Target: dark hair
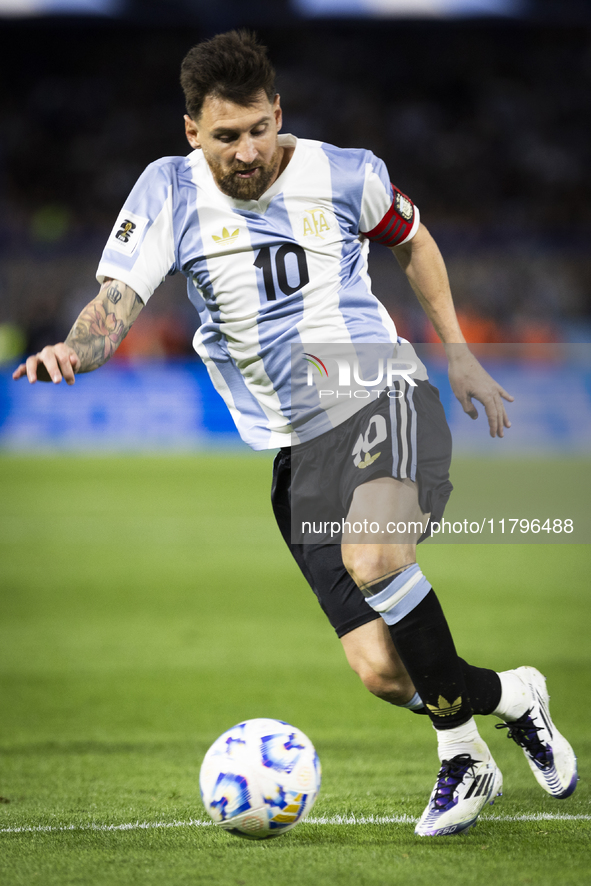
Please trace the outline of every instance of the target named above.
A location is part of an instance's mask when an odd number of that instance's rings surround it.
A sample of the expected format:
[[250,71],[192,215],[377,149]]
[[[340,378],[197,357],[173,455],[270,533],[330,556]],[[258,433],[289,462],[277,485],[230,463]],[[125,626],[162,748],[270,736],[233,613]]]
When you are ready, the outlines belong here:
[[199,43],[188,52],[181,65],[181,85],[183,89],[188,113],[193,120],[198,120],[206,96],[214,96],[245,106],[253,104],[262,89],[271,102],[275,94],[275,72],[267,56],[267,48],[258,43],[255,33],[245,30],[234,30]]

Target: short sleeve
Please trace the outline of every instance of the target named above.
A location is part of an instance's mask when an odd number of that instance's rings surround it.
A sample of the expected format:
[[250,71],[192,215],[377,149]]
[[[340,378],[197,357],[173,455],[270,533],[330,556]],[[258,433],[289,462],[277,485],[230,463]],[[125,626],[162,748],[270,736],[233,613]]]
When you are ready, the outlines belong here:
[[420,220],[419,210],[410,199],[391,183],[384,163],[370,153],[365,169],[365,181],[362,199],[360,223],[360,232],[371,241],[390,247],[400,245],[412,239],[418,229]]
[[168,273],[174,273],[175,253],[173,226],[173,194],[172,165],[159,161],[148,166],[135,185],[117,219],[104,249],[97,271],[97,280],[101,283],[108,277],[120,280],[132,288],[145,304]]

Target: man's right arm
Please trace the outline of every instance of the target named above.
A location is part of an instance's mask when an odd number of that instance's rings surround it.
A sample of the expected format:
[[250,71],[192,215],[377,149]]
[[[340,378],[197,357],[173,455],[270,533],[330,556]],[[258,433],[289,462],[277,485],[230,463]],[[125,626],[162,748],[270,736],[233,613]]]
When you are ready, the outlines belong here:
[[74,384],[75,374],[92,371],[100,366],[110,358],[128,332],[144,305],[141,299],[129,286],[118,280],[106,279],[101,287],[99,294],[82,310],[65,342],[45,347],[41,352],[31,356],[14,371],[13,378],[18,379],[26,375],[30,383],[37,381],[51,381],[57,384],[63,379],[69,384]]

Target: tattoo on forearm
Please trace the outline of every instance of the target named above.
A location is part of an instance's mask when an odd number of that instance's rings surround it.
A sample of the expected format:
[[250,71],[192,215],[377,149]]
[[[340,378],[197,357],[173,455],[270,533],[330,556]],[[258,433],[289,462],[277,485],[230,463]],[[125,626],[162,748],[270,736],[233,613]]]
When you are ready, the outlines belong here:
[[[143,304],[131,290],[122,293],[117,286],[112,286],[106,291],[107,299],[104,298],[104,293],[85,307],[79,316],[66,341],[76,352],[80,358],[81,364],[79,372],[88,372],[99,367],[110,358],[129,331]],[[108,310],[107,301],[116,305],[124,294],[128,297],[133,294],[133,307],[125,321]],[[112,292],[118,297],[113,299]]]
[[111,285],[107,291],[107,297],[112,304],[117,304],[121,300],[122,294],[117,285]]

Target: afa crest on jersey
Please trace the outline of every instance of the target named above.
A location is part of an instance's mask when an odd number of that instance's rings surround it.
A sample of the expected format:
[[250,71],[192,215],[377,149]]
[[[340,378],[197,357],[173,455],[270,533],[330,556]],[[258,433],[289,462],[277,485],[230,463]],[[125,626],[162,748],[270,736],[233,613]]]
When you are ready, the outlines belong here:
[[322,240],[326,239],[335,226],[334,216],[329,210],[320,206],[307,209],[302,215],[302,233],[304,238],[311,237],[318,238]]

